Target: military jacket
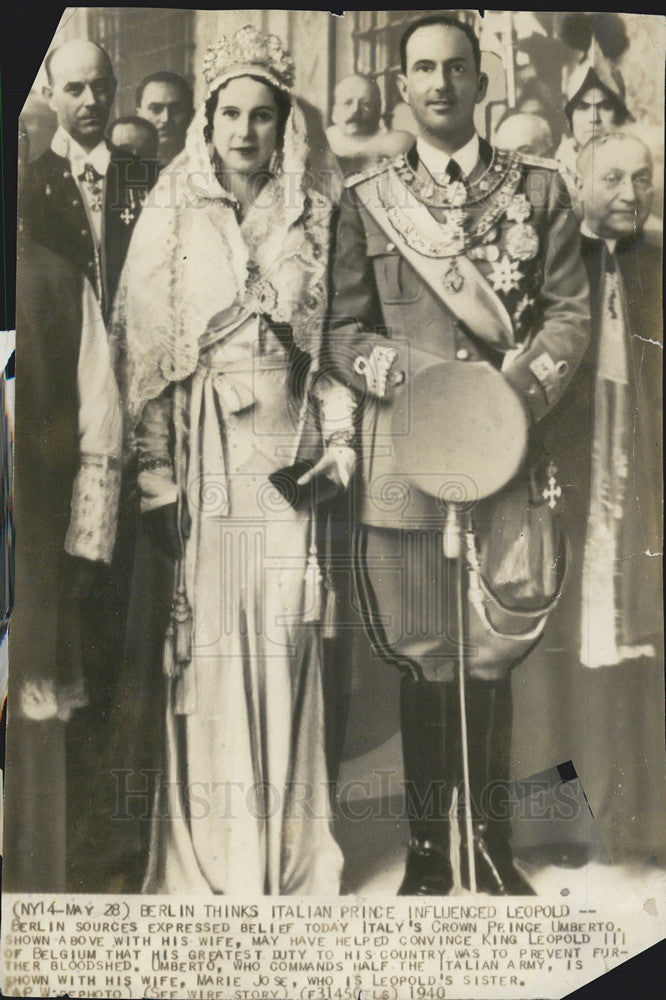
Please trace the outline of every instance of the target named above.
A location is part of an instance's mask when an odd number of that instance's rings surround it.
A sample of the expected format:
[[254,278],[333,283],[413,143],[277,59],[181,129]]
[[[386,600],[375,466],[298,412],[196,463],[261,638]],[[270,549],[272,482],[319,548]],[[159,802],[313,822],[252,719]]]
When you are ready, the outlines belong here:
[[[562,398],[587,347],[589,336],[589,296],[586,272],[580,256],[579,227],[555,163],[496,150],[480,140],[480,160],[468,181],[452,184],[454,204],[448,187],[439,187],[417,158],[415,146],[407,155],[348,179],[341,206],[332,274],[332,293],[324,361],[345,383],[363,392],[369,387],[358,371],[357,357],[368,357],[378,336],[388,339],[397,352],[378,419],[373,417],[375,432],[383,432],[390,449],[391,378],[409,372],[417,354],[434,361],[487,362],[502,372],[523,401],[533,423],[551,411]],[[440,267],[442,287],[448,286],[448,303],[471,292],[458,267],[462,256],[472,263],[497,298],[513,332],[513,344],[501,346],[486,341],[482,330],[472,330],[399,249],[368,208],[368,189],[387,209],[393,226],[410,249]],[[420,232],[413,209],[416,201],[441,225],[441,244]],[[392,191],[392,204],[387,204],[386,191]]]
[[103,297],[96,271],[93,238],[79,188],[71,172],[69,161],[50,149],[28,166],[19,208],[22,231],[37,243],[67,259],[90,280],[104,306],[108,317],[133,229],[144,199],[156,177],[156,163],[141,161],[112,147],[110,161],[106,176],[103,228]]

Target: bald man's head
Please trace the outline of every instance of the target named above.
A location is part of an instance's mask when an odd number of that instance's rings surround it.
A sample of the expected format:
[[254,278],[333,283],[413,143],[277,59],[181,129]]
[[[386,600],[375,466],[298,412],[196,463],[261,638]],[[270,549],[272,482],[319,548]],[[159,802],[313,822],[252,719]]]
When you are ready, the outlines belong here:
[[43,94],[52,110],[56,113],[59,123],[69,135],[87,151],[92,150],[103,138],[116,88],[116,82],[108,55],[101,47],[92,42],[79,40],[66,43],[49,53],[45,63],[48,85],[43,88]]
[[344,135],[373,135],[378,131],[381,111],[381,94],[375,81],[361,74],[352,74],[339,81],[335,88],[332,116],[333,123],[339,126]]
[[498,128],[495,138],[495,145],[502,149],[513,150],[542,157],[547,157],[551,155],[553,142],[550,127],[545,119],[539,115],[524,113],[517,113],[506,118]]

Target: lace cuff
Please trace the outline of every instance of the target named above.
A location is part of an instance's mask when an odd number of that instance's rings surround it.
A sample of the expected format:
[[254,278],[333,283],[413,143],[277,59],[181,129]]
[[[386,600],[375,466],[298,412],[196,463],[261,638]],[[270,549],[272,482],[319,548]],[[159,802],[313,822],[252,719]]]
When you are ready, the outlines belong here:
[[73,487],[70,522],[65,541],[65,549],[68,554],[94,561],[111,562],[117,529],[120,482],[120,470],[116,459],[107,456],[84,454]]
[[357,406],[357,400],[354,394],[348,387],[328,376],[325,376],[315,384],[314,395],[320,407],[320,412],[322,436],[326,445],[333,440],[337,443],[343,443],[353,446],[355,435],[354,419]]

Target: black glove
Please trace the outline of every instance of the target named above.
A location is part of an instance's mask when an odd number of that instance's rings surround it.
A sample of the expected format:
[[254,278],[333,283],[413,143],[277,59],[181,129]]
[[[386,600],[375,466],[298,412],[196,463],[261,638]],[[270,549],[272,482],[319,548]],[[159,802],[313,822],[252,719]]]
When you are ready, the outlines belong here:
[[182,555],[182,547],[178,527],[178,504],[173,502],[142,514],[142,518],[152,542],[168,557],[173,560],[177,560]]

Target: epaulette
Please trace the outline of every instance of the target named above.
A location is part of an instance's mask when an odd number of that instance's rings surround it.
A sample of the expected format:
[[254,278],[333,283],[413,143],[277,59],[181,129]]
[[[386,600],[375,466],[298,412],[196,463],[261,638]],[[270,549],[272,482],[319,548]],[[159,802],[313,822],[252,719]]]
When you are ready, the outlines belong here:
[[366,170],[353,173],[347,176],[344,180],[344,187],[352,187],[366,180],[368,180],[386,171],[397,158],[386,158],[375,164]]
[[561,165],[557,160],[550,158],[546,158],[520,152],[518,155],[521,164],[530,167],[542,168],[559,171],[561,169]]

